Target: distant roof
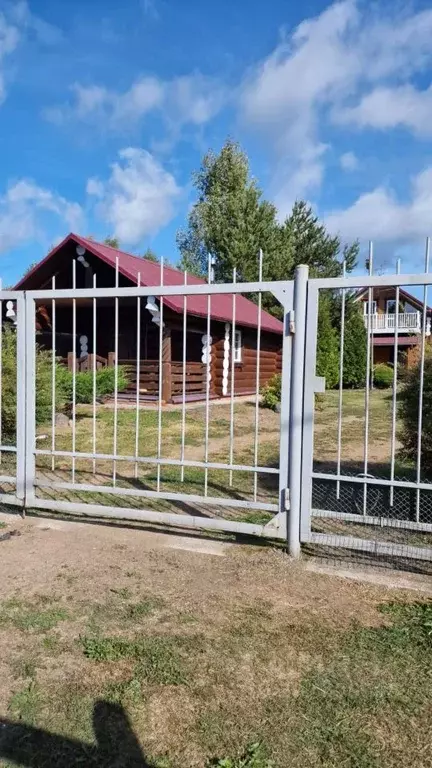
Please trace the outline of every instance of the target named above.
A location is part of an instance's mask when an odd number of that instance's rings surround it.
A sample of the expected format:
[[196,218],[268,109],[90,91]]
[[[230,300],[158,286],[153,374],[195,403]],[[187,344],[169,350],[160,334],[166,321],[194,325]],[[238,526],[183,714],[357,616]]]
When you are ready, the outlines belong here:
[[[399,292],[399,297],[403,300],[408,302],[418,310],[420,311],[423,310],[423,301],[419,299],[404,289],[405,288],[400,287]],[[392,291],[392,289],[395,294],[396,288],[395,286],[375,286],[373,289],[374,294],[383,291]],[[368,287],[359,289],[355,298],[356,301],[365,296],[367,297],[368,291]],[[426,310],[428,312],[432,312],[432,308],[427,305]]]
[[[93,255],[115,268],[117,257],[119,272],[137,286],[139,274],[141,286],[156,286],[160,284],[160,264],[78,235],[70,233],[67,237],[25,275],[15,287],[16,290],[25,289],[27,280],[32,276],[69,242],[73,241],[82,246]],[[236,321],[238,325],[257,328],[258,323],[258,308],[256,304],[237,293],[236,306]],[[213,295],[211,302],[211,318],[219,321],[232,322],[232,294]],[[207,295],[189,295],[187,299],[187,313],[193,315],[207,318]],[[282,334],[284,324],[263,309],[261,319],[262,330]],[[177,285],[184,284],[184,273],[172,267],[164,266],[163,271],[163,283],[167,285]],[[183,296],[166,296],[163,303],[177,313],[183,312]],[[205,284],[204,280],[188,274],[187,281],[189,285]]]
[[[413,346],[419,343],[422,335],[419,334],[415,336],[408,336],[400,335],[397,340],[398,346]],[[390,346],[394,347],[395,341],[395,335],[386,337],[373,335],[373,346]]]

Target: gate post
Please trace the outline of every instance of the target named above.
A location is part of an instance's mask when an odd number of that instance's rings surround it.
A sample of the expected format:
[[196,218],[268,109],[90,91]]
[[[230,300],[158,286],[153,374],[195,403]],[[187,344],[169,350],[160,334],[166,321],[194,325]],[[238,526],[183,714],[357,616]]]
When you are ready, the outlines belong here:
[[300,557],[300,523],[302,472],[303,407],[306,324],[306,314],[308,279],[309,269],[307,265],[300,265],[296,268],[294,284],[294,330],[292,346],[289,435],[289,497],[288,546],[290,555],[294,557]]

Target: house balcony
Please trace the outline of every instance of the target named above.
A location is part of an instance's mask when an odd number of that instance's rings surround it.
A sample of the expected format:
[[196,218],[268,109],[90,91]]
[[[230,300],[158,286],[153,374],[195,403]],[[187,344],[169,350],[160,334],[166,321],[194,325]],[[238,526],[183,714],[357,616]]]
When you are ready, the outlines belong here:
[[[375,313],[370,315],[370,326],[371,332],[375,334],[384,333],[394,333],[397,325],[397,329],[399,334],[407,333],[412,334],[421,333],[422,329],[422,313],[418,311],[400,313],[397,315],[393,313]],[[427,317],[426,326],[426,335],[430,335],[431,329],[431,321]],[[364,318],[365,327],[368,328],[368,315],[365,313]]]

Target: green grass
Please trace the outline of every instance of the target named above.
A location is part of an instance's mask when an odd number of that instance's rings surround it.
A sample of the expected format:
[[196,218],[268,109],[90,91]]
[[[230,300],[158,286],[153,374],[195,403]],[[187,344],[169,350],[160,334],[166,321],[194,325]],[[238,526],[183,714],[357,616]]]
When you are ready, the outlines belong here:
[[159,637],[149,637],[132,641],[121,638],[83,638],[81,642],[85,656],[93,661],[100,662],[114,662],[122,660],[132,660],[137,662],[134,672],[134,679],[143,680],[151,684],[166,685],[178,685],[186,683],[186,676],[179,651],[180,642],[175,638],[163,636]]
[[142,617],[148,616],[159,610],[164,606],[164,602],[161,598],[153,597],[149,597],[139,602],[129,605],[127,609],[127,614],[130,619],[138,619]]
[[208,765],[217,768],[274,768],[274,762],[266,757],[265,751],[261,744],[255,743],[247,747],[246,751],[241,756],[232,758],[214,759]]
[[[356,624],[341,630],[313,612],[304,614],[304,621],[292,623],[291,609],[282,611],[269,599],[251,598],[218,615],[208,634],[208,621],[194,614],[194,634],[190,635],[180,612],[161,615],[158,608],[169,604],[150,594],[137,603],[124,598],[121,586],[107,602],[109,613],[106,622],[116,628],[115,634],[86,635],[66,649],[54,634],[47,634],[14,662],[14,675],[22,685],[10,695],[9,714],[14,719],[88,741],[91,737],[92,708],[96,699],[123,709],[145,740],[151,733],[152,716],[170,704],[168,718],[173,730],[169,740],[150,741],[145,750],[149,765],[182,768],[188,763],[182,754],[192,743],[202,762],[192,762],[195,768],[286,768],[288,754],[291,768],[398,768],[403,764],[426,768],[432,756],[428,735],[429,708],[432,697],[432,601],[408,603],[389,602],[380,606],[375,626]],[[75,654],[76,671],[72,681],[46,677],[51,660],[66,652]],[[150,616],[153,624],[137,631],[139,621]],[[294,689],[287,681],[294,674]],[[184,711],[189,715],[181,726]],[[133,624],[124,623],[127,615]]]
[[0,529],[4,529],[6,527],[6,523],[5,523],[2,521],[0,521]]
[[51,605],[43,598],[35,598],[34,602],[27,602],[16,599],[7,600],[0,604],[0,626],[12,626],[19,630],[24,631],[46,632],[56,627],[59,622],[64,621],[69,618],[68,612],[62,607],[55,605]]
[[24,687],[13,695],[9,703],[9,712],[12,717],[32,725],[36,723],[41,708],[43,704],[43,697],[40,686],[33,680]]

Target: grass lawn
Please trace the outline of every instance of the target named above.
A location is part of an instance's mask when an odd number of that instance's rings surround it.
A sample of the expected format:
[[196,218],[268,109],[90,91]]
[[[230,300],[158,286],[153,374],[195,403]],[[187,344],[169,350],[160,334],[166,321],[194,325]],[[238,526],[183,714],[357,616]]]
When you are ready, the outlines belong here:
[[[342,442],[343,446],[343,469],[355,468],[363,460],[364,406],[364,393],[360,391],[346,391],[344,395]],[[315,421],[315,462],[326,464],[326,468],[335,465],[337,453],[337,421],[338,393],[331,391],[317,401]],[[371,394],[370,419],[370,453],[371,469],[377,462],[390,465],[390,421],[391,403],[387,393],[377,390]],[[255,408],[253,403],[240,402],[235,404],[233,458],[234,463],[254,465]],[[209,461],[229,463],[230,408],[228,404],[211,404],[209,428]],[[208,470],[209,495],[231,498],[253,498],[253,473],[234,472],[232,478],[227,470]],[[279,445],[279,415],[267,409],[259,409],[259,426],[258,465],[278,467]],[[185,458],[194,461],[204,461],[205,410],[204,406],[186,411]],[[160,468],[162,490],[202,494],[205,472],[199,468],[185,468],[184,482],[180,482],[180,467],[167,466]],[[133,462],[116,462],[117,486],[156,488],[157,470],[155,465],[139,463],[137,477]],[[162,416],[162,434],[161,455],[165,458],[180,458],[182,417],[180,410],[165,410]],[[139,432],[139,456],[157,457],[158,429],[158,415],[156,410],[141,409],[140,413]],[[134,410],[121,409],[118,413],[117,450],[119,455],[133,456],[135,452],[136,415]],[[98,460],[93,467],[92,460],[76,460],[76,481],[97,484],[111,484],[113,461]],[[97,452],[110,454],[113,450],[114,416],[112,409],[99,407],[96,420]],[[79,407],[76,423],[76,447],[79,451],[92,452],[93,440],[93,423],[91,407]],[[258,500],[276,502],[278,489],[277,477],[260,473],[258,477]],[[68,427],[56,429],[56,450],[72,450],[72,430]],[[70,481],[71,460],[59,457],[56,461],[56,476]],[[39,456],[36,461],[40,473],[50,478],[51,459]],[[40,448],[50,447],[50,426],[39,428],[38,433],[48,435],[38,443]]]
[[[349,475],[363,472],[364,447],[364,391],[345,390],[343,394],[341,471]],[[388,391],[376,390],[370,393],[369,456],[368,472],[377,477],[389,477],[391,437],[391,398]],[[335,472],[337,464],[337,440],[338,392],[330,391],[317,398],[315,413],[314,446],[314,465],[316,470]],[[253,466],[255,458],[255,405],[244,401],[235,403],[233,463]],[[220,498],[253,500],[254,486],[253,474],[249,472],[208,469],[208,495]],[[230,452],[230,404],[212,403],[210,407],[209,436],[209,461],[228,463]],[[145,503],[151,509],[216,515],[252,522],[267,522],[272,516],[270,512],[241,510],[223,506],[210,508],[198,503],[165,501],[148,499]],[[279,458],[280,422],[279,415],[270,410],[259,408],[258,465],[278,468]],[[182,482],[180,466],[162,466],[160,470],[161,491],[203,495],[206,474],[204,469],[186,466]],[[116,461],[116,483],[119,488],[157,490],[158,472],[156,465],[143,462],[136,465],[133,461]],[[205,461],[205,409],[203,405],[186,411],[185,458],[192,461]],[[166,409],[162,415],[161,457],[170,459],[181,457],[182,410]],[[92,492],[58,492],[48,488],[38,493],[49,497],[133,507],[141,507],[143,498]],[[76,459],[76,482],[112,486],[113,460]],[[139,420],[139,456],[157,457],[158,448],[158,414],[156,410],[141,409]],[[134,409],[118,409],[117,455],[133,456],[135,452],[136,416]],[[101,453],[113,453],[114,415],[112,408],[98,407],[96,419],[96,450]],[[93,421],[91,407],[81,406],[78,410],[76,422],[76,447],[78,451],[93,452]],[[55,461],[55,473],[51,469],[51,457],[37,456],[38,477],[50,482],[54,480],[71,481],[72,459],[59,457]],[[276,504],[278,500],[278,476],[258,472],[257,501]],[[56,449],[70,451],[72,447],[72,431],[69,426],[56,429]],[[413,467],[396,460],[395,478],[413,478]],[[38,442],[38,448],[50,447],[50,425],[37,430],[47,436]]]
[[157,547],[143,531],[70,524],[64,529],[47,530],[30,519],[22,524],[22,535],[1,545],[0,578],[3,586],[0,607],[0,715],[17,724],[0,728],[0,765],[85,766],[160,768],[317,768],[395,768],[406,764],[424,768],[432,764],[430,729],[432,693],[432,602],[417,600],[420,593],[400,592],[310,572],[275,549],[231,545],[223,558]]

